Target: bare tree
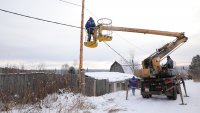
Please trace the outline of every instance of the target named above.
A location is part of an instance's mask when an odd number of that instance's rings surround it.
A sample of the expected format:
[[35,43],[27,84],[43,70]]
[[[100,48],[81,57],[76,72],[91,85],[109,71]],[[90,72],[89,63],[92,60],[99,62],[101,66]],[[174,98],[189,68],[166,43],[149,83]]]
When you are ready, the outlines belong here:
[[78,69],[78,61],[76,60],[75,59],[72,66],[77,69]]
[[37,70],[39,70],[41,72],[45,70],[45,64],[41,63],[37,66]]
[[67,64],[63,64],[61,68],[61,74],[63,75],[67,73],[69,69],[69,65]]
[[133,70],[138,69],[139,64],[136,62],[134,58],[135,58],[135,54],[134,50],[130,50],[129,53],[129,57],[130,57],[128,61],[129,61],[129,63],[131,66]]

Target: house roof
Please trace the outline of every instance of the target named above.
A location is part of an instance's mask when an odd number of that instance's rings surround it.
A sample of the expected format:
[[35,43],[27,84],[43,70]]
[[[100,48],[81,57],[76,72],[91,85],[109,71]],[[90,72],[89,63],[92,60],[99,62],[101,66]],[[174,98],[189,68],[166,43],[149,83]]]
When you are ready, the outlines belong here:
[[133,75],[131,74],[133,74],[133,69],[132,71],[133,67],[130,65],[129,65],[126,63],[122,61],[121,62],[115,61],[111,66],[111,68],[114,64],[118,64],[121,65],[122,69],[123,69],[124,73],[129,74]]
[[124,73],[129,74],[133,74],[133,70],[131,68],[133,67],[126,65],[122,65],[122,67],[124,71]]
[[107,79],[111,82],[121,81],[132,78],[134,75],[130,74],[121,73],[117,72],[86,72],[85,75],[89,76],[96,79]]

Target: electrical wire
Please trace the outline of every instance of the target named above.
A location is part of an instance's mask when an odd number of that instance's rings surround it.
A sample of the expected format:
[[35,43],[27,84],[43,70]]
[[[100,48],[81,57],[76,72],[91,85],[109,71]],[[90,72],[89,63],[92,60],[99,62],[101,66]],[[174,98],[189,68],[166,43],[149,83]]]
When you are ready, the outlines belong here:
[[59,1],[64,2],[68,4],[75,5],[73,6],[83,7],[81,5],[67,1],[63,0],[59,0]]
[[[113,48],[108,44],[105,42],[103,43],[105,44],[118,55],[127,63],[128,66],[129,64],[129,62],[119,53]],[[62,2],[70,4],[75,6],[82,7],[81,5],[70,2],[62,0],[58,0],[61,1],[62,1]],[[85,7],[86,10],[97,19],[99,18],[90,11],[90,10]],[[133,69],[129,66],[132,71],[133,74]]]
[[119,53],[117,51],[104,41],[103,40],[104,44],[105,44],[112,50],[122,58],[127,64],[130,68],[132,72],[133,75],[133,70],[131,66],[130,66],[128,61]]
[[[132,46],[134,46],[139,49],[146,53],[148,52],[136,46],[132,43],[128,41],[121,36],[117,33],[116,32],[117,35],[128,43]],[[67,3],[75,6],[82,7],[81,5],[74,3],[64,0],[59,0],[59,1]],[[86,10],[97,19],[99,18],[87,8],[85,7]]]
[[81,27],[76,26],[62,23],[48,20],[43,19],[30,16],[18,13],[6,10],[2,9],[0,9],[0,11],[12,14],[24,17],[33,19],[46,22],[52,23],[65,26],[70,27],[77,28],[81,29]]
[[[64,0],[59,0],[59,1],[69,4],[80,7],[83,7],[81,5],[74,3]],[[84,9],[85,9],[92,15],[97,19],[99,18],[91,12],[88,8],[84,7]]]
[[149,52],[137,46],[123,37],[119,34],[115,32],[114,33],[116,34],[122,39],[126,42],[131,46],[133,46],[145,53],[147,53]]
[[[108,44],[105,42],[103,43],[105,44],[112,50],[117,54],[128,64],[128,61],[119,53]],[[63,2],[66,3],[80,7],[83,7],[81,5],[70,2],[62,0],[58,0]],[[85,7],[86,10],[97,19],[99,18],[90,11],[90,10]]]
[[[42,21],[56,24],[70,27],[77,28],[81,29],[81,27],[76,26],[62,23],[48,20],[35,17],[22,14],[6,10],[2,9],[0,9],[0,11],[16,15],[24,17],[33,19]],[[129,64],[127,60],[119,53],[108,44],[105,42],[104,42],[107,46],[117,54],[128,64]],[[79,7],[83,7],[82,6],[71,2],[60,0],[58,0],[72,5],[74,5]],[[98,17],[93,14],[89,9],[85,8],[88,12],[96,18],[98,19]],[[131,67],[129,68],[133,71]]]

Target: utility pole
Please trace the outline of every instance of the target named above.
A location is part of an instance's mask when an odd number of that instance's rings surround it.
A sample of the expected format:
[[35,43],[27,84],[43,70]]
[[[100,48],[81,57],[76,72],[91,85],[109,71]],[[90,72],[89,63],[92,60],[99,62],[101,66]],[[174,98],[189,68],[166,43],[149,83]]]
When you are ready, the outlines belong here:
[[78,79],[79,83],[79,93],[80,91],[83,95],[85,90],[85,89],[84,85],[85,86],[84,74],[83,70],[84,72],[83,67],[83,31],[84,27],[83,29],[84,25],[84,8],[85,0],[82,0],[82,7],[81,20],[81,24],[80,39],[80,57],[79,61],[80,59],[79,66],[79,75]]

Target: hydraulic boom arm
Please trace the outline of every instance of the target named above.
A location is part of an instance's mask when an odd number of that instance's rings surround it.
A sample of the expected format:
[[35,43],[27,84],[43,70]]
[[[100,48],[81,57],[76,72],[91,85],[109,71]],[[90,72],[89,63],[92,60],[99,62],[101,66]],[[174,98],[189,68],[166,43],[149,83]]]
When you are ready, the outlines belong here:
[[174,32],[163,31],[155,30],[144,29],[132,28],[121,27],[109,26],[101,26],[100,24],[99,29],[106,30],[116,31],[131,32],[140,33],[149,34],[158,35],[167,36],[180,37],[184,36],[184,33]]
[[[163,58],[178,47],[179,46],[187,41],[188,38],[186,37],[185,36],[183,32],[173,32],[165,31],[155,30],[143,29],[133,28],[121,27],[109,26],[105,26],[100,24],[96,28],[95,26],[94,34],[94,38],[95,44],[97,40],[102,41],[109,41],[113,39],[111,38],[113,37],[109,36],[102,35],[103,30],[112,31],[118,31],[127,32],[140,33],[156,35],[167,36],[175,37],[177,38],[173,41],[164,45],[164,46],[158,49],[157,50],[157,51],[144,60],[142,62],[143,69],[148,69],[151,74],[153,73],[154,75],[159,73],[161,70],[161,68],[160,63]],[[96,44],[95,46],[97,46]]]

